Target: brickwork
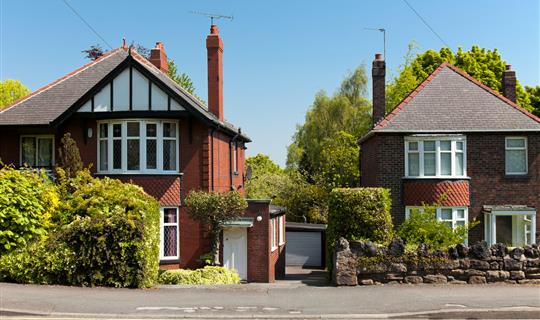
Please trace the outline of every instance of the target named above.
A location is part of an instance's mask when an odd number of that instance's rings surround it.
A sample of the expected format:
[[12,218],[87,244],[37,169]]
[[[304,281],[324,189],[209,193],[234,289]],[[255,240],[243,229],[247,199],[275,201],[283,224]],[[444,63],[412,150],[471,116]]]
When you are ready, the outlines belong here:
[[403,189],[404,206],[420,206],[424,204],[430,204],[439,203],[443,206],[470,206],[469,184],[468,180],[422,180],[412,179],[410,180],[405,180]]

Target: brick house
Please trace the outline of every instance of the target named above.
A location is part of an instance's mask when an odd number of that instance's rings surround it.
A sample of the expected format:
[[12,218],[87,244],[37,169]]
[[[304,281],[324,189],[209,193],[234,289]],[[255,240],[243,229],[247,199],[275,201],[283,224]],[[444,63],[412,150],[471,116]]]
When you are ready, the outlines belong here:
[[[241,130],[224,120],[223,99],[223,70],[222,66],[223,44],[217,26],[213,25],[206,40],[208,56],[208,107],[168,77],[167,57],[163,44],[158,42],[151,52],[149,59],[124,45],[105,54],[96,60],[39,89],[0,112],[0,160],[7,165],[53,168],[62,136],[69,132],[78,145],[83,163],[97,176],[108,176],[140,185],[145,191],[159,200],[161,206],[160,261],[161,268],[194,268],[200,266],[199,257],[211,249],[207,228],[190,219],[183,204],[184,197],[192,190],[225,192],[231,190],[244,191],[245,157],[246,144],[251,141]],[[237,269],[243,279],[250,281],[271,282],[284,273],[285,227],[284,211],[271,205],[269,201],[249,201],[249,207],[242,218],[227,225],[223,234],[222,260],[225,266]]]
[[494,91],[451,64],[443,63],[393,110],[385,117],[385,62],[379,53],[373,62],[373,129],[359,140],[361,150],[360,165],[362,174],[361,185],[390,188],[393,202],[392,213],[395,225],[405,220],[412,210],[421,210],[421,205],[439,203],[436,216],[453,228],[475,219],[481,223],[470,231],[468,241],[486,240],[489,244],[500,242],[515,246],[535,243],[539,224],[535,214],[540,206],[540,119],[516,105],[516,73],[508,65],[501,80],[504,96]]

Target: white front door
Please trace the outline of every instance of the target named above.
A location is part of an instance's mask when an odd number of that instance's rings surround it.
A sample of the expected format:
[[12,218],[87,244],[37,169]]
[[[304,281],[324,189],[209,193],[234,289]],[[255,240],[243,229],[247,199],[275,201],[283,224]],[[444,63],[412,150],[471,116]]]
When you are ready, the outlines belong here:
[[247,228],[233,228],[225,228],[223,232],[223,237],[224,241],[223,248],[223,265],[227,268],[232,269],[236,269],[242,280],[247,280]]

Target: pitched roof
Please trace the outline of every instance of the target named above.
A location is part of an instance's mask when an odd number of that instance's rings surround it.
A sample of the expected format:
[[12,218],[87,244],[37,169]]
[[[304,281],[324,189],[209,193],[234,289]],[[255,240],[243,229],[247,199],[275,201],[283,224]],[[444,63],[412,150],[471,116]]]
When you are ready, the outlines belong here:
[[[203,103],[180,86],[167,75],[153,65],[144,57],[135,51],[120,47],[109,52],[97,59],[45,86],[35,91],[4,109],[0,111],[0,126],[5,125],[49,125],[59,118],[65,113],[86,93],[94,87],[106,76],[131,56],[137,63],[156,77],[159,81],[163,82],[171,91],[189,104],[190,109],[197,113],[207,120],[235,135],[239,131],[235,126],[226,121],[220,121]],[[251,141],[246,135],[240,134],[244,141]]]
[[[389,114],[377,124],[368,134],[369,135],[379,132],[443,132],[508,131],[540,131],[540,119],[480,82],[458,68],[446,62],[440,65],[433,73],[412,92]],[[366,139],[366,135],[361,141]]]

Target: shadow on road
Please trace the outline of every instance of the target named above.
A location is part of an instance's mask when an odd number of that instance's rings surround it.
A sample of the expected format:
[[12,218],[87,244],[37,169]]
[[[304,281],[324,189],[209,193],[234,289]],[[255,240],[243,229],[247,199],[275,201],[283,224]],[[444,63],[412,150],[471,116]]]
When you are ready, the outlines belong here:
[[286,276],[282,279],[278,280],[278,282],[297,282],[310,286],[321,287],[330,285],[328,279],[326,270],[320,269],[307,268],[297,267],[286,267]]

